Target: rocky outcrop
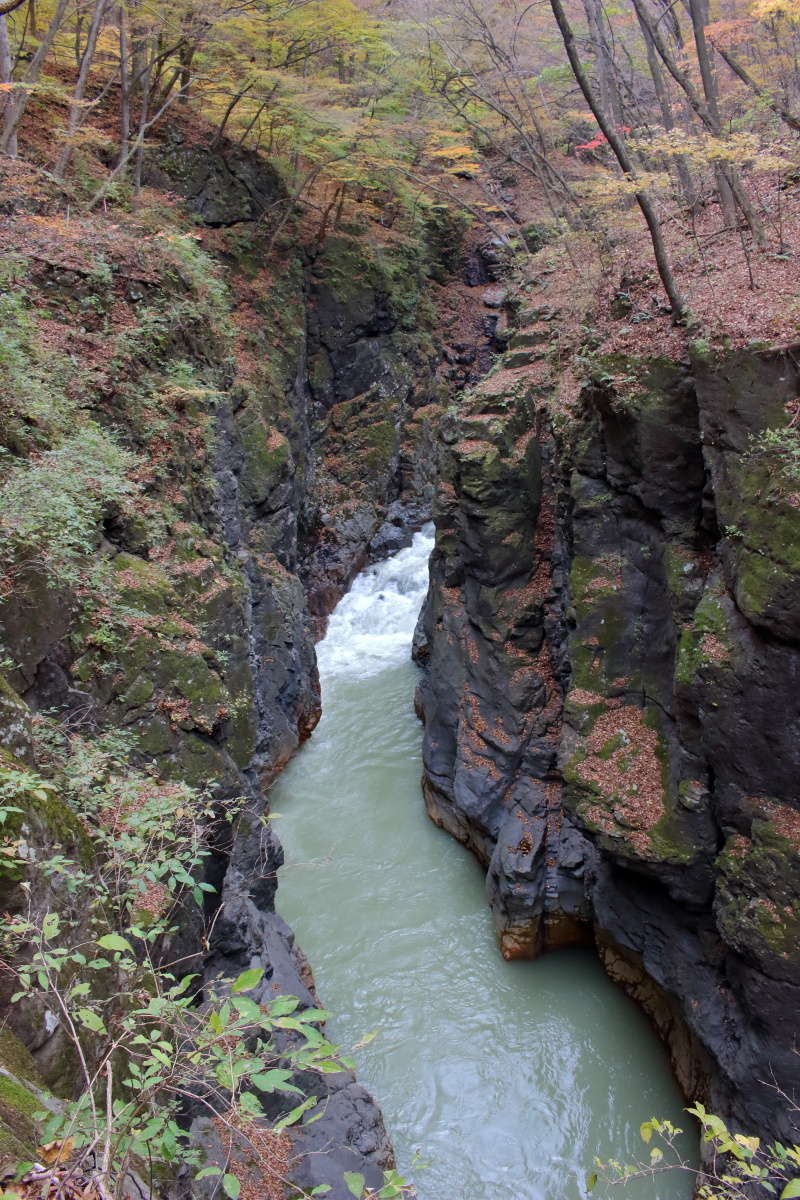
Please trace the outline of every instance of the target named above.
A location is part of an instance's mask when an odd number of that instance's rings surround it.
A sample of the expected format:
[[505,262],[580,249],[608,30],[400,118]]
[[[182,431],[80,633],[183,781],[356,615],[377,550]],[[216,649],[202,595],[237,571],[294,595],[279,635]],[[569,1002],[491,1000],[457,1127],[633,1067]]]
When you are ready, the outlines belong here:
[[372,552],[379,555],[392,545],[391,525],[410,531],[428,518],[433,497],[437,444],[418,424],[418,412],[430,412],[435,397],[437,352],[432,337],[436,317],[425,291],[427,272],[424,247],[394,246],[378,253],[350,233],[329,237],[313,256],[309,270],[308,375],[313,417],[311,426],[317,466],[314,506],[308,515],[301,570],[318,632],[324,628],[325,619]]
[[168,128],[145,157],[144,178],[151,186],[177,191],[205,225],[213,227],[227,227],[260,220],[275,210],[285,211],[291,204],[279,174],[267,161],[223,139],[208,141],[177,126]]
[[556,384],[545,356],[555,313],[542,308],[524,313],[505,359],[444,430],[447,452],[437,511],[431,588],[415,644],[426,669],[417,704],[425,722],[425,795],[431,817],[472,848],[487,868],[487,888],[504,955],[532,957],[551,947],[594,939],[609,973],[646,1008],[669,1045],[684,1090],[746,1131],[798,1140],[789,1098],[800,1081],[793,1029],[800,979],[797,938],[800,837],[796,680],[800,648],[795,620],[800,544],[793,452],[798,370],[790,351],[757,351],[682,361],[588,357],[585,386],[567,420],[554,403]]

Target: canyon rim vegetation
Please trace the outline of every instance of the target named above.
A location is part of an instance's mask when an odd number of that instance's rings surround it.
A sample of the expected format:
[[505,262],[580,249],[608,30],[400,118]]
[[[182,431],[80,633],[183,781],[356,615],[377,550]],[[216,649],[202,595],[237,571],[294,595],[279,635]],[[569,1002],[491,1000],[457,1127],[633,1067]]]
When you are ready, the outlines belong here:
[[407,1196],[378,1107],[326,1035],[311,968],[274,905],[282,850],[269,818],[268,788],[320,719],[315,642],[356,574],[435,520],[430,586],[415,638],[427,812],[482,863],[500,950],[507,960],[592,944],[610,975],[650,1016],[688,1101],[717,1116],[705,1144],[734,1161],[707,1184],[723,1197],[754,1181],[767,1193],[797,1196],[797,1016],[800,993],[800,294],[797,287],[800,220],[800,8],[796,0],[444,0],[1,0],[0,5],[0,1026],[0,1161],[7,1198]]

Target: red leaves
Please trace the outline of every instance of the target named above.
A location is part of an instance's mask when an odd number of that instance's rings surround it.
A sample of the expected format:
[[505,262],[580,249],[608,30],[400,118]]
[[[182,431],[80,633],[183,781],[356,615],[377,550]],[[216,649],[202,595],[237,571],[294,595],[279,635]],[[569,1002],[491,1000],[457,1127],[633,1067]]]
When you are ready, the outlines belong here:
[[[607,143],[607,138],[602,132],[598,132],[589,142],[575,146],[576,153],[582,150],[594,150]],[[615,127],[617,132],[626,134],[632,131],[632,127],[625,125],[620,125]]]

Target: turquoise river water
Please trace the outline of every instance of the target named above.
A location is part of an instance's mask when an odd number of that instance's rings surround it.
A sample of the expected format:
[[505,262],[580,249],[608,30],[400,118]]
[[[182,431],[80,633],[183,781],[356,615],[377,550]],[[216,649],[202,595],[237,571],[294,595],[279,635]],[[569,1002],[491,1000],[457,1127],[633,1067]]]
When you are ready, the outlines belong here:
[[[347,1051],[375,1030],[378,1036],[353,1052],[360,1078],[382,1106],[402,1173],[413,1178],[421,1200],[579,1200],[595,1155],[627,1161],[644,1157],[638,1124],[653,1115],[666,1116],[686,1128],[687,1119],[663,1049],[637,1007],[610,983],[590,951],[564,951],[531,963],[505,963],[497,951],[480,868],[467,851],[427,820],[420,791],[421,728],[411,708],[417,672],[408,656],[414,624],[425,593],[431,536],[424,530],[409,549],[361,574],[330,620],[328,634],[318,647],[325,713],[315,733],[272,788],[271,801],[288,862],[280,874],[278,906],[313,965],[321,1002],[333,1013],[328,1034]],[[671,1173],[592,1194],[640,1200],[686,1200],[691,1193],[687,1175]]]

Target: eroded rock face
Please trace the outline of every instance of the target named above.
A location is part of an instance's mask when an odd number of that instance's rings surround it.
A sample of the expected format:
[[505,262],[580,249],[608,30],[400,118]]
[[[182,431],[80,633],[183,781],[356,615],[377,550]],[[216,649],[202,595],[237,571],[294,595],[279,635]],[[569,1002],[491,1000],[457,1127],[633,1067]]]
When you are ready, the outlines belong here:
[[[424,250],[380,251],[358,234],[339,234],[318,246],[270,259],[267,238],[259,229],[244,236],[214,232],[226,269],[178,237],[176,257],[150,255],[141,286],[133,287],[131,261],[111,262],[97,281],[60,271],[55,299],[51,272],[41,268],[30,285],[68,321],[87,295],[117,320],[93,322],[91,352],[114,362],[114,372],[83,372],[82,409],[111,424],[137,463],[136,505],[108,506],[91,537],[90,567],[103,582],[100,593],[58,578],[35,555],[16,572],[16,587],[0,601],[2,656],[13,661],[8,689],[0,679],[0,767],[29,753],[30,713],[48,709],[90,737],[113,728],[130,735],[133,758],[163,780],[178,779],[210,795],[221,814],[219,848],[205,863],[206,880],[219,890],[203,912],[189,900],[163,957],[215,981],[260,965],[264,998],[287,992],[314,1006],[312,973],[275,908],[276,875],[283,856],[277,837],[261,823],[268,785],[320,718],[314,641],[326,616],[367,558],[389,554],[429,516],[437,456],[433,327]],[[350,1072],[297,1081],[318,1097],[314,1123],[293,1133],[298,1185],[331,1184],[333,1200],[348,1197],[343,1171],[359,1171],[376,1189],[393,1156],[379,1109]],[[253,222],[283,194],[267,165],[228,146],[204,148],[173,138],[152,153],[151,179],[169,179],[208,226]],[[46,1086],[67,1093],[72,1086],[63,1039],[41,1005],[15,1015],[14,1032],[34,1058]],[[55,842],[71,853],[81,829],[67,804],[24,819],[43,853]],[[4,910],[15,912],[25,907],[20,875],[3,894]],[[66,911],[64,898],[33,888],[35,904]],[[246,811],[233,830],[223,821],[227,806],[243,797]],[[295,1103],[286,1095],[274,1101],[288,1111]],[[14,988],[2,986],[0,1005]]]
[[776,1100],[775,1085],[792,1096],[800,1079],[794,1043],[800,967],[798,946],[800,826],[798,756],[800,643],[795,610],[800,584],[797,489],[764,429],[787,427],[799,384],[794,357],[778,351],[683,363],[655,360],[598,363],[597,382],[585,385],[574,420],[555,437],[545,406],[552,384],[544,358],[551,312],[531,311],[502,367],[474,390],[463,414],[445,433],[448,447],[437,509],[431,589],[416,640],[417,658],[426,666],[417,704],[425,722],[425,794],[431,817],[472,848],[487,868],[487,889],[505,956],[528,956],[594,936],[608,970],[646,1009],[667,1041],[683,1088],[749,1132],[797,1139],[789,1106]]
[[302,551],[301,571],[318,634],[322,632],[328,614],[368,559],[385,555],[401,537],[391,534],[392,526],[408,533],[430,517],[439,447],[417,414],[430,410],[438,392],[435,371],[438,355],[432,337],[436,317],[425,294],[426,264],[424,251],[404,247],[378,254],[353,235],[337,234],[321,245],[309,267],[308,375],[312,409],[311,427],[316,463],[314,506],[309,513]]
[[168,129],[163,139],[146,155],[144,177],[149,184],[178,191],[207,226],[219,227],[260,220],[270,209],[290,203],[279,174],[262,158],[243,150],[224,139],[211,145],[188,139],[183,131],[176,127]]

